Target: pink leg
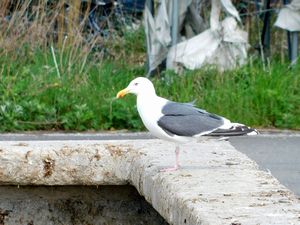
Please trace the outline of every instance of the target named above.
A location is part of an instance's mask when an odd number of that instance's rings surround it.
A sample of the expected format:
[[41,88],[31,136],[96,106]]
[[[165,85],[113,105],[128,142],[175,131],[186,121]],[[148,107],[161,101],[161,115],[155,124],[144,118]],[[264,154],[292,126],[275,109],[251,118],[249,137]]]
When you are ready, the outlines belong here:
[[179,146],[176,146],[175,152],[176,156],[175,166],[174,167],[166,168],[159,171],[161,172],[170,172],[178,170],[180,168],[179,161],[179,153],[180,151]]

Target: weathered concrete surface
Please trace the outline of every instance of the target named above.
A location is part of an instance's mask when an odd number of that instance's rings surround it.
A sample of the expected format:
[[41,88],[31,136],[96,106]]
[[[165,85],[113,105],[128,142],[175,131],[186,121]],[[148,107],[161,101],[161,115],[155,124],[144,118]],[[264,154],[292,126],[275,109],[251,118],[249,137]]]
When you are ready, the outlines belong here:
[[159,169],[174,164],[174,145],[158,140],[125,140],[123,141],[80,141],[4,142],[0,142],[0,183],[4,184],[63,185],[91,185],[132,184],[170,224],[182,225],[211,224],[300,224],[300,202],[297,197],[277,181],[272,175],[258,169],[258,165],[241,153],[235,150],[228,142],[216,141],[212,140],[200,143],[193,143],[182,146],[181,159],[182,169],[176,172],[160,173]]

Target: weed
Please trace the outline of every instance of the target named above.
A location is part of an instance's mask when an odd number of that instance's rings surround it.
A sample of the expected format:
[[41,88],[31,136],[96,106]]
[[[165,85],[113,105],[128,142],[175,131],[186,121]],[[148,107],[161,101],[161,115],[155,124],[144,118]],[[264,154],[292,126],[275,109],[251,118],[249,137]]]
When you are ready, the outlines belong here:
[[[80,74],[80,67],[71,67],[69,72],[63,72],[61,78],[56,75],[55,65],[52,59],[50,51],[43,55],[38,51],[22,63],[14,61],[9,58],[1,58],[2,67],[0,93],[1,93],[0,114],[0,131],[29,130],[47,130],[51,129],[66,130],[95,130],[122,129],[141,130],[143,126],[136,111],[134,96],[129,96],[121,100],[115,100],[116,93],[127,85],[134,77],[141,76],[145,69],[141,66],[134,67],[120,63],[105,61],[100,63],[88,62],[84,71]],[[190,102],[194,100],[196,105],[211,112],[223,115],[234,121],[240,122],[259,127],[272,127],[300,129],[300,121],[299,66],[289,70],[286,65],[271,64],[270,71],[264,71],[261,65],[259,63],[252,65],[247,65],[232,71],[222,74],[212,69],[206,69],[194,71],[188,71],[180,77],[168,70],[161,79],[153,78],[158,94],[175,101]]]

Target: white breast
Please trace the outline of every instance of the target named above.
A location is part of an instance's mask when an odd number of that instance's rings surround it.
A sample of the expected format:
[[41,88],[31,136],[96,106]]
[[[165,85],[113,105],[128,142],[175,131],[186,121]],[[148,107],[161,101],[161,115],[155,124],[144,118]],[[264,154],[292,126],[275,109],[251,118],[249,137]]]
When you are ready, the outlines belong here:
[[157,122],[163,115],[161,111],[162,107],[166,104],[167,100],[163,98],[156,96],[157,95],[147,96],[139,95],[137,98],[137,108],[140,116],[146,128],[155,136],[159,138],[171,141],[174,140],[168,135],[158,126]]

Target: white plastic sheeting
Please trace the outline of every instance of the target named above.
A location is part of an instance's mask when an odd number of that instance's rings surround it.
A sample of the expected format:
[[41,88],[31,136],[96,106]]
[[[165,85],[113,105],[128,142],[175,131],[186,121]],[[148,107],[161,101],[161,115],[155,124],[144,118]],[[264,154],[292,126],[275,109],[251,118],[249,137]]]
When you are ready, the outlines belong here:
[[[145,12],[145,26],[147,42],[149,69],[151,71],[155,69],[164,59],[167,59],[167,69],[173,69],[178,72],[182,67],[190,69],[196,69],[206,65],[214,65],[221,70],[234,68],[238,64],[243,64],[247,56],[247,48],[248,44],[247,37],[247,33],[241,30],[238,25],[237,21],[241,21],[239,15],[231,0],[212,0],[210,20],[210,28],[189,39],[184,36],[179,36],[179,43],[171,47],[171,32],[172,0],[161,0],[155,18],[146,7]],[[189,6],[196,1],[189,0],[187,1],[179,1],[179,19],[178,28],[183,27],[187,21],[186,16]],[[219,21],[220,14],[222,9],[226,12],[227,16],[223,21]],[[202,28],[205,26],[202,23]]]
[[222,30],[218,30],[214,31],[210,29],[188,40],[171,47],[167,59],[167,69],[173,69],[176,71],[180,71],[182,65],[187,68],[193,70],[201,67],[205,65],[214,65],[222,70],[234,68],[238,64],[243,64],[247,56],[247,33],[238,29],[236,21],[231,17],[224,19],[221,24]]
[[[172,8],[173,0],[161,0],[155,17],[153,17],[151,13],[147,7],[145,7],[144,17],[146,37],[147,39],[147,49],[149,68],[150,71],[154,70],[165,59],[168,53],[169,46],[171,45],[171,31],[172,23],[171,25],[172,12]],[[179,1],[179,27],[181,27],[183,23],[187,9],[187,7],[191,4],[192,0],[187,0],[185,1]]]
[[162,62],[165,59],[168,52],[168,46],[171,41],[170,31],[170,27],[168,18],[164,17],[165,20],[162,20],[161,23],[156,23],[157,20],[155,21],[147,7],[145,7],[145,28],[147,44],[147,49],[149,72],[150,72],[157,68]]
[[275,23],[275,26],[277,26],[281,28],[292,32],[299,31],[300,31],[300,0],[294,0],[289,4],[285,6],[285,7],[280,10],[279,14]]

